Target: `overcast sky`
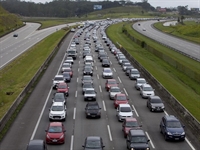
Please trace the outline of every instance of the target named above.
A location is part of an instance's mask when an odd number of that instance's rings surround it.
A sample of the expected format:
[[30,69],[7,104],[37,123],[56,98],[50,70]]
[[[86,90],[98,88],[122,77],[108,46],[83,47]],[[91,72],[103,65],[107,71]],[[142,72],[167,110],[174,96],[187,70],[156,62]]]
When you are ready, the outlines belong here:
[[[170,7],[184,6],[188,5],[189,10],[191,8],[200,8],[200,0],[148,0],[148,3],[154,7],[160,6],[164,8],[165,7],[169,8]],[[24,0],[27,1],[31,1],[37,3],[41,2],[42,3],[53,1],[54,0]],[[141,2],[141,0],[131,0],[129,1],[136,2]],[[103,1],[101,0],[89,0],[92,1]],[[114,0],[110,0],[112,1]]]

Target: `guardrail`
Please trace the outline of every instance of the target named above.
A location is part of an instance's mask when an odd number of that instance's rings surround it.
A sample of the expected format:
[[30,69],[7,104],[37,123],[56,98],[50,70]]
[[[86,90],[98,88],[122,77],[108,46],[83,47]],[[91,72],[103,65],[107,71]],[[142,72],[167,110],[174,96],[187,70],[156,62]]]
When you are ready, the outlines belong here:
[[138,62],[122,47],[123,46],[118,43],[117,42],[118,47],[121,51],[133,65],[134,66],[139,70],[141,74],[156,90],[157,91],[159,91],[159,95],[162,99],[163,101],[167,103],[170,107],[176,114],[186,126],[192,133],[192,134],[197,138],[193,140],[198,140],[200,143],[200,122],[184,107],[169,91],[150,73]]

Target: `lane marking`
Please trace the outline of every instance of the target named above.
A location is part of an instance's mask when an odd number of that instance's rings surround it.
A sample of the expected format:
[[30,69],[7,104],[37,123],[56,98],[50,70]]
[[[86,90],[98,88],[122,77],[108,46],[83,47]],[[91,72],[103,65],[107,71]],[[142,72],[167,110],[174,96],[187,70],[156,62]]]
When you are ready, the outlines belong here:
[[74,136],[73,134],[71,137],[70,150],[73,150],[73,146]]
[[78,71],[79,73],[79,69],[78,67]]
[[74,108],[73,118],[75,121],[76,112],[76,108]]
[[111,141],[112,141],[112,137],[111,132],[109,125],[107,125],[108,132],[110,140]]
[[118,79],[120,83],[122,83],[120,77],[118,75]]
[[186,141],[191,148],[192,150],[196,150],[187,138],[185,138]]
[[164,112],[167,116],[169,114],[164,110]]
[[77,84],[79,80],[79,79],[78,77],[77,80]]
[[150,143],[153,149],[155,149],[155,147],[148,133],[146,132],[145,132],[147,136],[150,141]]
[[111,66],[112,65],[112,61],[110,61]]
[[112,69],[116,72],[115,68]]
[[132,107],[133,108],[135,113],[138,118],[139,116],[139,115],[136,110],[133,104]]
[[97,66],[95,67],[96,69],[97,71]]
[[106,111],[106,108],[104,100],[102,101],[103,105],[104,111]]
[[124,91],[127,96],[128,96],[128,94],[125,88],[123,88]]
[[101,86],[99,84],[99,89],[101,93],[102,91]]
[[99,79],[99,75],[97,73],[97,79]]
[[75,97],[77,97],[77,90],[75,93]]

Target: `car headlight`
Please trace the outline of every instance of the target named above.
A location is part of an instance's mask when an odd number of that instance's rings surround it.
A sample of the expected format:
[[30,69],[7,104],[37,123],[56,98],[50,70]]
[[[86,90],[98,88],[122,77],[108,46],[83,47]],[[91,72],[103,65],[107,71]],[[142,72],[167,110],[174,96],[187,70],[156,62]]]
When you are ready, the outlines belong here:
[[146,148],[146,150],[150,150],[150,148]]
[[65,136],[63,135],[65,134],[61,135],[59,139],[61,139]]
[[172,135],[172,133],[168,132],[167,133],[168,135]]
[[155,108],[155,106],[152,106],[152,108]]
[[184,133],[183,131],[181,135],[185,135],[185,131]]
[[48,136],[48,133],[46,137],[49,139],[51,138]]
[[90,113],[87,113],[87,115],[90,115]]
[[160,108],[164,109],[166,107],[163,106]]

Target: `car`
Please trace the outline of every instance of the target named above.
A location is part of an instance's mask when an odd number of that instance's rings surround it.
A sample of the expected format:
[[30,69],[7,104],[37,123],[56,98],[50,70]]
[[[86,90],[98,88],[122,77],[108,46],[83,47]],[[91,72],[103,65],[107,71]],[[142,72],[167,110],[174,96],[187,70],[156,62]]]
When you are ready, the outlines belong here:
[[150,111],[162,111],[163,112],[165,108],[164,104],[163,103],[163,102],[159,96],[151,96],[149,97],[148,98],[147,103],[147,107],[148,107]]
[[176,140],[174,141],[180,140],[184,141],[186,136],[186,134],[184,128],[185,126],[181,124],[181,123],[178,118],[177,118],[173,115],[166,115],[162,117],[160,124],[160,131],[163,135],[166,141],[169,140]]
[[67,96],[69,96],[69,88],[67,84],[68,83],[63,82],[61,84],[60,82],[57,86],[57,92],[59,93],[63,93]]
[[65,133],[66,131],[62,122],[50,122],[47,129],[45,130],[46,134],[46,143],[49,144],[64,144],[65,142]]
[[81,146],[85,149],[83,150],[95,150],[93,149],[98,150],[103,150],[105,146],[103,145],[103,141],[101,137],[97,136],[90,136],[86,137],[84,144],[84,145]]
[[63,72],[65,72],[69,73],[71,78],[73,77],[73,72],[71,68],[65,68],[64,67]]
[[114,98],[116,94],[120,94],[121,92],[120,88],[118,86],[114,87],[116,86],[111,86],[109,90],[109,96],[110,100],[114,99]]
[[14,32],[13,37],[18,37],[18,35],[19,34],[15,33]]
[[141,30],[146,31],[146,29],[144,28]]
[[101,109],[98,103],[99,102],[94,101],[96,102],[89,102],[86,104],[85,111],[86,118],[90,117],[95,118],[93,117],[97,118],[101,118]]
[[127,67],[132,66],[130,63],[123,63],[122,66],[122,70],[125,71]]
[[139,73],[138,69],[137,69],[133,68],[135,69],[131,69],[129,73],[129,77],[131,80],[135,80],[135,79],[140,77],[140,73]]
[[93,71],[93,63],[89,62],[88,62],[84,64],[84,67],[88,66],[92,68]]
[[50,122],[52,120],[64,120],[65,122],[66,116],[66,105],[62,102],[54,102],[49,110],[49,118]]
[[53,99],[53,103],[56,102],[63,102],[66,106],[66,99],[67,99],[65,94],[64,93],[60,93],[56,92],[55,94],[54,92],[54,97],[51,99]]
[[74,62],[73,58],[71,57],[67,57],[64,62],[66,63],[70,63],[73,64]]
[[72,32],[75,32],[75,29],[73,28],[72,27],[70,31]]
[[87,100],[92,100],[96,101],[96,92],[94,88],[86,88],[84,94],[84,98],[85,102]]
[[94,61],[92,57],[90,56],[88,56],[84,58],[84,63],[90,62],[91,63],[95,62]]
[[57,84],[64,82],[65,82],[63,75],[55,75],[54,79],[51,80],[53,80],[53,84],[52,88],[55,89],[57,89]]
[[137,78],[135,82],[135,87],[138,91],[139,90],[141,85],[143,84],[147,84],[147,80],[146,82],[145,78]]
[[86,54],[91,54],[90,51],[83,51],[82,56],[83,54],[83,58],[84,58],[88,55]]
[[129,117],[125,118],[122,124],[122,129],[124,137],[125,138],[127,137],[127,133],[128,134],[130,129],[139,129],[143,126],[141,125],[139,125],[137,119],[132,117]]
[[129,117],[133,117],[133,111],[130,105],[131,104],[119,104],[119,106],[117,108],[117,114],[116,115],[119,122],[124,120],[125,118]]
[[128,104],[128,100],[129,100],[125,94],[121,93],[117,94],[116,94],[114,98],[114,108],[116,109],[119,105],[120,104]]
[[155,92],[153,91],[155,91],[151,86],[150,84],[142,84],[140,87],[140,94],[142,97],[143,98],[148,98],[150,96],[154,96],[155,94]]
[[105,88],[108,92],[110,88],[112,86],[114,86],[114,87],[118,86],[118,84],[115,79],[107,79],[105,84]]
[[31,139],[27,145],[26,150],[47,150],[47,147],[45,141],[40,139],[33,139],[32,141]]
[[71,67],[70,63],[64,63],[64,65],[62,65],[61,69],[61,73],[63,73],[64,72],[66,68],[71,68]]
[[148,143],[150,141],[147,137],[145,133],[142,129],[130,129],[128,134],[127,137],[126,141],[127,149],[132,150],[150,150],[150,147]]
[[93,76],[93,71],[91,67],[85,67],[83,71],[83,75],[88,75]]
[[135,68],[132,66],[127,66],[125,72],[126,75],[129,76],[130,70]]
[[99,58],[100,60],[101,63],[103,59],[109,59],[108,55],[106,54],[102,54],[102,56],[101,54]]
[[82,87],[82,94],[84,94],[85,90],[88,88],[94,88],[93,84],[91,83],[84,83]]
[[88,75],[84,75],[82,79],[82,85],[86,83],[89,83],[93,84],[93,80],[91,76]]
[[76,47],[72,48],[71,48],[66,51],[67,55],[67,57],[72,57],[75,61],[77,57],[77,52]]
[[102,67],[110,67],[110,61],[107,59],[103,59],[102,62]]
[[71,77],[70,72],[63,72],[62,74],[64,78],[64,81],[67,83],[71,81]]
[[103,68],[102,77],[105,78],[111,78],[112,80],[113,76],[113,73],[111,69],[112,68]]

